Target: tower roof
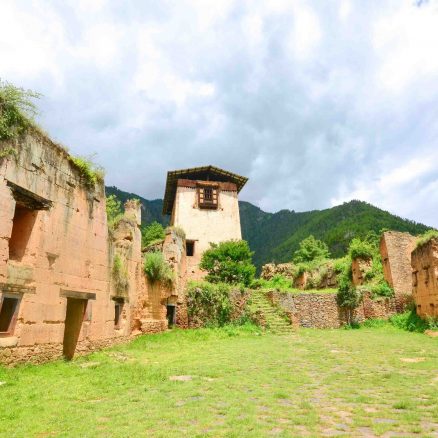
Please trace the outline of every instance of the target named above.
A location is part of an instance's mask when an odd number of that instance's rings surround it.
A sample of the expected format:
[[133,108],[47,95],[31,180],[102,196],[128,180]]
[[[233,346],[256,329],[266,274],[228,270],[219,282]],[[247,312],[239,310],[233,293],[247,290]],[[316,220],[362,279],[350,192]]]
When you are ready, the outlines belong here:
[[231,182],[236,184],[237,192],[239,192],[247,182],[248,178],[239,175],[231,172],[226,171],[214,166],[210,165],[208,166],[170,171],[167,174],[165,193],[163,205],[163,214],[171,214],[176,194],[178,179],[185,179],[203,181]]

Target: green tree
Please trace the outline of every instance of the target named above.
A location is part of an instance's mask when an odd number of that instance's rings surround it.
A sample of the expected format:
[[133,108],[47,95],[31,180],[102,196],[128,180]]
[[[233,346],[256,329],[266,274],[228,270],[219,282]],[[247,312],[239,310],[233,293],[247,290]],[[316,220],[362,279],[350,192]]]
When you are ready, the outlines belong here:
[[165,236],[165,230],[163,226],[155,221],[148,225],[142,228],[142,244],[144,248],[155,241],[163,240]]
[[296,263],[301,263],[310,262],[314,260],[323,259],[329,258],[330,256],[327,245],[323,242],[316,239],[312,234],[305,239],[301,241],[299,245],[299,249],[294,253],[293,260]]
[[223,282],[233,284],[242,283],[248,287],[254,277],[256,268],[252,263],[252,253],[247,242],[243,240],[238,241],[232,240],[217,244],[211,243],[211,248],[203,253],[200,265],[201,269],[208,272],[205,280],[215,283]]

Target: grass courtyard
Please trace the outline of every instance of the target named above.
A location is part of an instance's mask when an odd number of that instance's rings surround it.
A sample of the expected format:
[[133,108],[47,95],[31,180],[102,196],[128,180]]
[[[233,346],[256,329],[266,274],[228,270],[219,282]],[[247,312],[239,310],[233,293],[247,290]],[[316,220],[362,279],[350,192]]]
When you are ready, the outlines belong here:
[[40,366],[23,366],[12,369],[0,368],[0,435],[10,437],[114,437],[137,436],[175,437],[310,436],[438,436],[438,339],[415,333],[410,333],[388,326],[377,328],[362,328],[354,330],[300,330],[287,336],[264,334],[254,327],[176,331],[138,338],[134,342],[65,363],[61,361]]

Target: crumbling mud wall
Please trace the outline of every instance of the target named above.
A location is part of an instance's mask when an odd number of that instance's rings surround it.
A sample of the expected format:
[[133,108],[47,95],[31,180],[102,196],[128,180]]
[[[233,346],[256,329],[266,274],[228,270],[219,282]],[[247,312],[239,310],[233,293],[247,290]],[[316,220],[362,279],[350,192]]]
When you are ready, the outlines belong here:
[[273,263],[269,263],[262,266],[262,268],[260,277],[266,280],[270,280],[278,275],[288,279],[293,280],[294,278],[294,265],[291,263],[283,263],[277,264]]
[[422,317],[438,317],[438,238],[433,238],[426,243],[416,248],[412,253],[412,280],[413,296],[416,306],[417,314]]
[[[84,178],[63,149],[39,133],[30,133],[17,142],[6,146],[15,148],[16,153],[0,161],[0,363],[9,364],[26,361],[38,362],[63,356],[70,358],[75,354],[126,340],[131,337],[132,313],[136,303],[136,285],[140,280],[139,262],[141,237],[136,226],[126,248],[123,243],[125,236],[118,240],[113,248],[108,235],[104,187],[103,182],[92,184]],[[129,286],[122,296],[114,289],[112,278],[112,266],[114,251],[122,252],[128,263]]]
[[411,254],[415,246],[416,238],[408,233],[393,231],[387,231],[382,234],[380,242],[380,250],[383,266],[384,278],[393,289],[396,299],[399,303],[400,311],[404,302],[412,300],[412,279]]
[[372,258],[367,258],[358,257],[352,260],[352,282],[354,286],[359,286],[364,284],[365,280],[365,275],[372,267]]
[[188,328],[187,302],[185,294],[185,290],[188,279],[187,267],[186,241],[185,236],[181,234],[179,230],[171,227],[166,230],[166,234],[163,246],[163,254],[165,259],[171,267],[175,275],[173,285],[165,291],[165,303],[169,319],[169,324],[177,326],[181,328]]

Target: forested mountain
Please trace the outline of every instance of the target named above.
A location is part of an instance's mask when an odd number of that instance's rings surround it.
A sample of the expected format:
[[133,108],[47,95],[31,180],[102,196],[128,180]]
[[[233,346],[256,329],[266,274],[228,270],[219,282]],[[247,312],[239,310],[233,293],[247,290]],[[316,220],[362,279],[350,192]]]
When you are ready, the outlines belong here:
[[[353,237],[364,237],[370,230],[378,233],[383,229],[388,229],[409,232],[414,235],[423,233],[430,228],[422,224],[395,216],[388,212],[361,201],[354,200],[338,206],[323,210],[315,210],[307,212],[296,212],[285,209],[275,213],[268,213],[248,202],[243,201],[239,202],[243,238],[248,241],[251,248],[254,252],[254,262],[258,268],[265,263],[272,262],[285,262],[291,260],[293,252],[298,248],[299,242],[311,234],[327,243],[333,257],[338,257],[344,255],[349,243]],[[131,198],[139,198],[142,204],[142,220],[144,225],[156,220],[166,226],[170,219],[161,215],[163,201],[159,199],[150,201],[131,193],[124,192],[114,187],[106,187],[107,196],[113,193],[123,202]]]

